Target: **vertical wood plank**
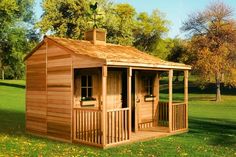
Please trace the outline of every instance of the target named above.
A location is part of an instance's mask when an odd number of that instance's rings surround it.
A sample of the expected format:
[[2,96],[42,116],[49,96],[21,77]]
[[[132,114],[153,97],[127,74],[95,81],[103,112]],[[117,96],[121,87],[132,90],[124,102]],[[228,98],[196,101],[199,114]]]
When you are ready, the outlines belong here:
[[126,141],[127,139],[127,110],[125,110],[124,113],[124,137]]
[[184,101],[186,105],[186,116],[185,114],[186,118],[185,116],[186,122],[186,127],[188,130],[188,70],[185,70],[184,73]]
[[72,78],[71,83],[71,112],[70,110],[71,114],[70,112],[71,116],[71,135],[70,136],[72,137],[70,137],[73,142],[74,137],[73,136],[73,130],[75,129],[72,129],[76,126],[74,126],[75,124],[73,120],[74,120],[73,108],[74,106],[74,72],[73,63],[73,59],[71,59],[71,78],[72,76],[71,80]]
[[173,82],[173,69],[170,69],[169,72],[169,77],[168,75],[169,79],[169,85],[168,83],[169,89],[169,132],[172,132],[172,101],[173,97],[172,99],[173,88],[172,90]]
[[129,109],[128,116],[128,139],[130,139],[131,131],[131,104],[132,106],[131,101],[131,81],[132,83],[131,78],[132,80],[131,76],[132,78],[132,69],[130,66],[127,70],[127,105]]
[[108,70],[107,66],[104,65],[102,68],[102,116],[101,121],[102,119],[101,123],[102,131],[102,142],[103,148],[106,144],[106,129],[107,131],[106,126],[107,128],[106,121],[106,115],[107,113],[106,108],[107,88],[107,74]]
[[117,142],[117,112],[119,111],[115,111],[114,115],[115,117],[115,122],[114,120],[115,125],[114,123],[115,128],[114,131],[115,131],[114,135],[115,133],[115,142]]
[[107,112],[107,126],[108,124],[107,129],[107,144],[109,144],[109,140],[110,132],[110,124],[109,126],[110,123],[109,112]]
[[[73,130],[73,139],[76,139],[78,137],[76,136],[78,131],[78,127],[77,126],[79,125],[74,125]],[[77,124],[77,116],[78,112],[77,114],[78,111],[74,110],[74,114],[73,112],[74,115],[73,120],[74,118],[73,123]]]
[[138,131],[138,127],[140,116],[139,110],[140,112],[139,107],[139,102],[137,102],[137,99],[139,99],[138,94],[139,96],[139,92],[138,79],[138,71],[135,71],[135,77],[134,75],[135,79],[135,130],[133,131],[137,132]]
[[95,133],[97,132],[95,132],[96,128],[96,112],[94,112],[93,115],[93,123],[94,121],[93,128],[93,141],[95,144],[95,138],[96,140],[95,136],[96,137]]
[[121,112],[121,118],[122,122],[121,125],[122,123],[121,128],[121,139],[124,140],[124,113],[123,115],[124,111]]
[[121,141],[121,127],[122,123],[121,116],[122,111],[120,111],[119,114],[119,129],[118,134],[119,132],[118,136],[119,140],[117,141]]
[[155,87],[156,90],[155,91],[156,98],[155,103],[156,106],[155,111],[155,117],[154,126],[157,126],[158,125],[159,115],[158,117],[159,111],[159,106],[158,108],[159,104],[160,96],[159,97],[160,93],[160,73],[157,73],[155,80],[156,89]]
[[114,112],[110,112],[112,113],[111,116],[111,143],[115,142],[114,141]]

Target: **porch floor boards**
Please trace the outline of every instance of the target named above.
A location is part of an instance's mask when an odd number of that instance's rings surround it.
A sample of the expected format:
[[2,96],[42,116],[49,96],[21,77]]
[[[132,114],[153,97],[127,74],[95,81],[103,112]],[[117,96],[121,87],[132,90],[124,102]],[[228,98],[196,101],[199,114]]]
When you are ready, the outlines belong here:
[[171,135],[172,134],[167,131],[169,131],[167,127],[152,127],[150,128],[145,128],[141,130],[136,132],[132,132],[131,135],[130,141],[129,141],[130,143],[134,142],[147,141],[147,140],[159,138],[164,137]]

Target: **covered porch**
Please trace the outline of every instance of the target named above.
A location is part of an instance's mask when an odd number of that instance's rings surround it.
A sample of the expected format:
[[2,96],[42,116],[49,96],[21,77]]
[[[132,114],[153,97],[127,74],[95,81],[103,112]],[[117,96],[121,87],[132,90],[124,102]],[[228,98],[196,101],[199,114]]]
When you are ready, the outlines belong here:
[[[125,143],[130,143],[168,136],[188,131],[188,69],[147,67],[146,68],[134,66],[108,65],[105,65],[101,67],[85,68],[74,68],[74,92],[73,115],[73,141],[99,147],[106,148]],[[182,101],[178,102],[173,101],[173,70],[180,70],[184,72],[184,98]],[[160,77],[163,72],[168,73],[168,101],[160,101]]]

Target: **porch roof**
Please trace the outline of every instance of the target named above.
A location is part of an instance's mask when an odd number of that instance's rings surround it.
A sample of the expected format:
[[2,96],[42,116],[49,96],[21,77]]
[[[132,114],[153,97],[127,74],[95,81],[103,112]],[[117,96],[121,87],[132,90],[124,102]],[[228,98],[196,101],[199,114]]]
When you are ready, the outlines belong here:
[[185,64],[173,62],[166,61],[148,54],[130,46],[125,46],[106,43],[106,45],[95,45],[88,41],[82,40],[76,40],[51,36],[46,36],[44,37],[50,39],[64,47],[70,50],[76,54],[83,55],[95,58],[104,60],[105,61],[107,65],[120,66],[129,66],[158,68],[162,68],[167,69],[165,68],[178,69],[191,69],[191,66]]

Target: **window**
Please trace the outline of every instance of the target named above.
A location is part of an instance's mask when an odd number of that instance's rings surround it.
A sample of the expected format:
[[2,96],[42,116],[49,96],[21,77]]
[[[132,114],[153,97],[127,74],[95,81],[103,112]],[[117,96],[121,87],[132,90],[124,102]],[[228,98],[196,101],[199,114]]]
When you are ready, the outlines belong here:
[[153,79],[150,77],[145,77],[144,80],[144,88],[147,95],[153,95]]
[[92,96],[92,76],[88,75],[85,75],[81,76],[81,97],[84,98],[91,98]]

